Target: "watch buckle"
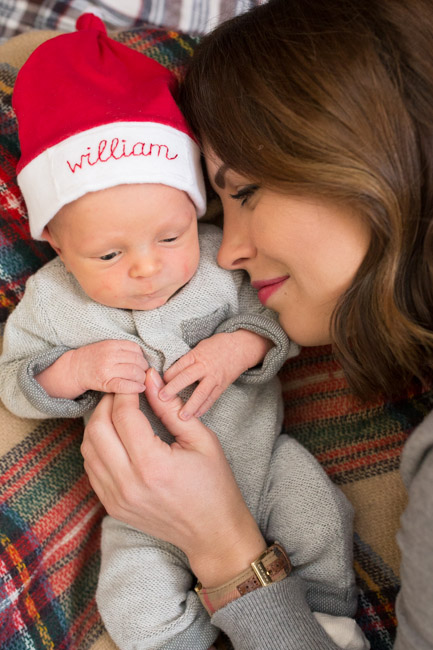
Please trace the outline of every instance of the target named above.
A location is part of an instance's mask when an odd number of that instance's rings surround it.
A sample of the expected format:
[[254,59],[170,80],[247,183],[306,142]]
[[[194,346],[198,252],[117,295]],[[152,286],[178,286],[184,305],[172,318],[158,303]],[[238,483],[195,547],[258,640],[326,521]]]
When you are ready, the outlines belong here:
[[266,568],[262,562],[262,559],[267,555],[268,551],[265,551],[261,556],[251,563],[251,567],[253,570],[257,578],[262,586],[266,586],[272,583],[272,580],[269,572]]

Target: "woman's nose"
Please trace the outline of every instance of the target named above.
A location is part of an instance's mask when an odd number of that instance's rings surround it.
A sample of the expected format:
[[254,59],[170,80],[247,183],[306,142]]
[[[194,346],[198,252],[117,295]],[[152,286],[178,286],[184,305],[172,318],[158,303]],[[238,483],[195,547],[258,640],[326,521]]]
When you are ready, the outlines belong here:
[[242,226],[242,218],[234,220],[228,219],[224,215],[223,239],[217,257],[218,263],[221,267],[229,270],[233,270],[241,268],[247,268],[249,261],[256,255],[256,250],[247,228]]

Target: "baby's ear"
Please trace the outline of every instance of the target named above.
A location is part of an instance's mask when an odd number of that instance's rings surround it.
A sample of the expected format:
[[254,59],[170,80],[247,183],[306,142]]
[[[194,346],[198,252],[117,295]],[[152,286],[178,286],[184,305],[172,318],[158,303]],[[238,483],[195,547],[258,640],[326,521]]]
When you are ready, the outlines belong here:
[[48,225],[44,227],[41,237],[45,240],[50,244],[57,254],[61,257],[61,250],[51,232]]

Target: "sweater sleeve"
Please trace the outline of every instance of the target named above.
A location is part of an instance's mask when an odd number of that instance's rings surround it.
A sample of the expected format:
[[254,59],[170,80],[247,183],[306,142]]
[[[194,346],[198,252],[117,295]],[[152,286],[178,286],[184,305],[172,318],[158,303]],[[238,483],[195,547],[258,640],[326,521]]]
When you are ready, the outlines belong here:
[[233,601],[213,614],[211,622],[223,630],[230,639],[235,650],[305,650],[335,650],[340,649],[326,633],[313,615],[305,599],[305,585],[299,577],[290,576],[285,579],[268,587],[256,590]]
[[408,489],[408,505],[401,519],[401,526],[397,538],[402,556],[400,573],[401,577],[401,588],[398,596],[396,609],[398,622],[395,650],[430,650],[433,646],[433,621],[432,616],[433,590],[433,492],[432,487],[433,465],[433,411],[410,436],[403,451],[401,467],[402,478]]
[[101,393],[89,390],[75,399],[55,398],[50,396],[36,379],[36,376],[52,364],[61,356],[71,348],[64,346],[58,346],[51,348],[20,365],[17,377],[18,386],[24,396],[32,406],[47,417],[65,417],[72,418],[81,417],[95,408],[99,401]]
[[2,354],[0,358],[0,397],[7,408],[17,416],[29,418],[66,417],[78,417],[95,407],[99,398],[98,394],[90,391],[76,400],[57,399],[49,396],[35,379],[36,375],[51,364],[68,350],[59,339],[46,311],[44,301],[39,294],[37,274],[28,280],[25,293],[21,301],[9,317],[5,329]]
[[254,384],[267,382],[274,377],[288,358],[295,356],[299,353],[299,347],[289,339],[277,320],[277,314],[263,306],[258,299],[256,290],[251,286],[247,274],[236,270],[234,277],[238,290],[239,313],[230,317],[218,326],[215,333],[230,333],[240,329],[246,329],[272,341],[273,346],[266,355],[261,364],[244,372],[238,380],[242,383]]

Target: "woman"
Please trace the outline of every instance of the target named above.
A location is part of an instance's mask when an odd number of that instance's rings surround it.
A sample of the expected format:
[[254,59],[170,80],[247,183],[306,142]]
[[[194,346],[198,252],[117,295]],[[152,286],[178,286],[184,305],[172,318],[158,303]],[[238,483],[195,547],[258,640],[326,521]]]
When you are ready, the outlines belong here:
[[[411,381],[431,382],[433,363],[433,222],[433,54],[433,9],[429,0],[379,0],[359,4],[348,0],[273,0],[223,25],[203,40],[195,54],[184,85],[183,110],[203,144],[210,181],[224,208],[224,236],[218,262],[227,269],[246,269],[264,304],[278,312],[281,324],[292,339],[304,346],[332,343],[351,386],[361,398],[380,392],[392,396]],[[153,371],[147,377],[147,396],[155,412],[177,439],[171,448],[156,439],[131,396],[105,396],[86,431],[83,446],[86,470],[99,497],[112,516],[177,545],[187,554],[194,574],[206,589],[236,578],[267,546],[242,499],[215,436],[198,421],[183,422],[177,417],[180,401],[163,402],[158,398],[162,383]],[[433,627],[429,611],[433,597],[432,529],[433,507],[428,481],[433,460],[433,423],[431,415],[410,439],[403,457],[403,475],[409,485],[409,502],[399,539],[402,552],[402,588],[398,603],[399,629],[395,649],[433,648]],[[212,621],[227,633],[236,649],[273,648],[337,648],[308,611],[302,582],[291,576],[232,601],[214,613]]]

